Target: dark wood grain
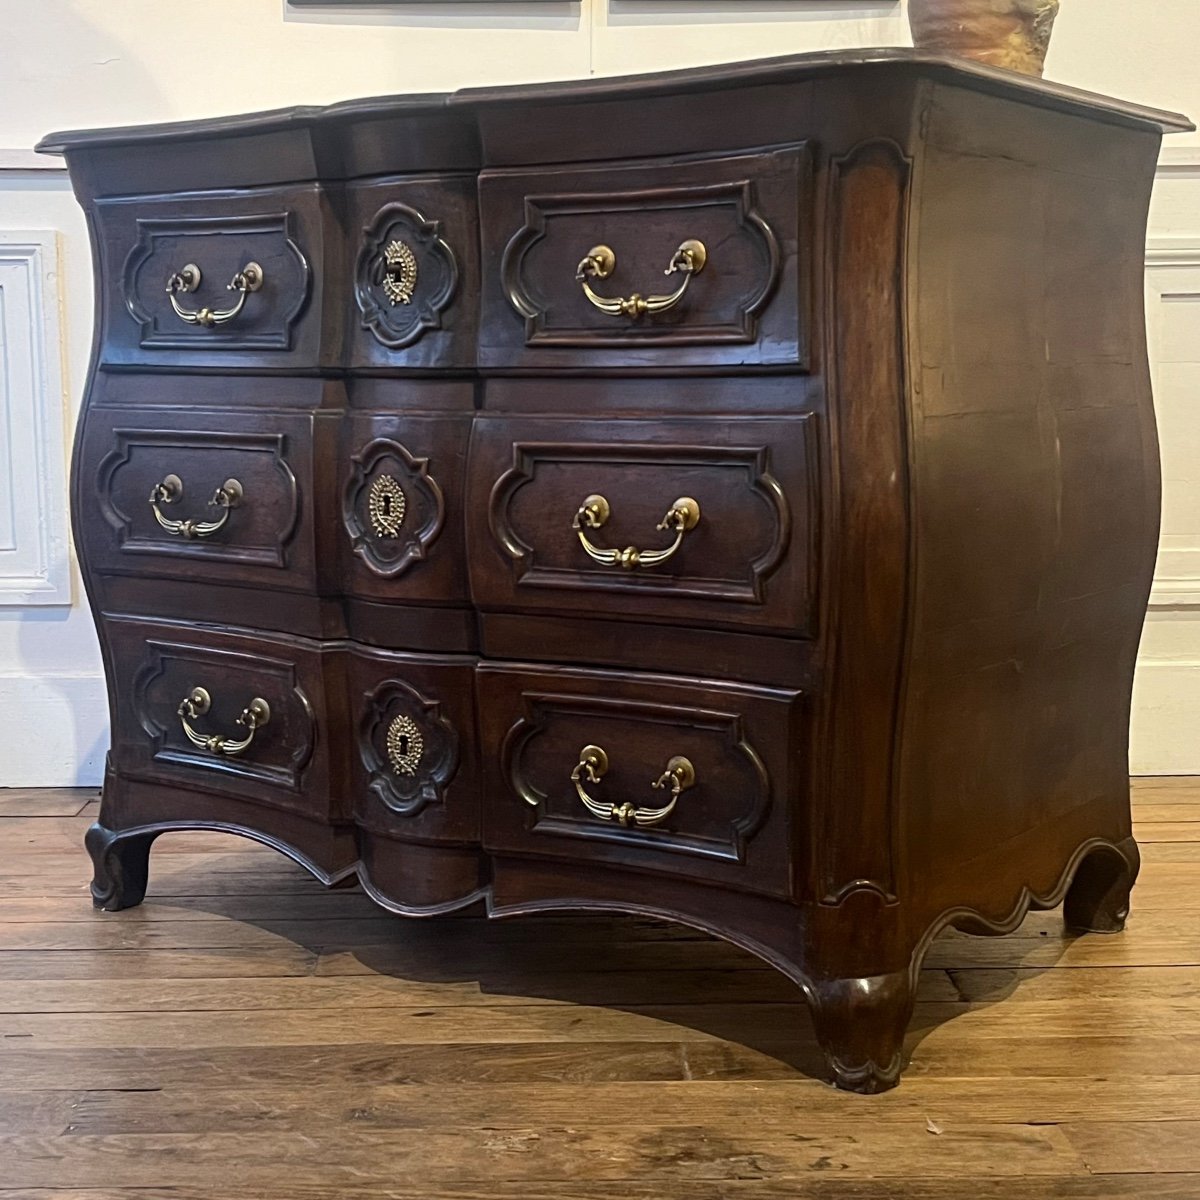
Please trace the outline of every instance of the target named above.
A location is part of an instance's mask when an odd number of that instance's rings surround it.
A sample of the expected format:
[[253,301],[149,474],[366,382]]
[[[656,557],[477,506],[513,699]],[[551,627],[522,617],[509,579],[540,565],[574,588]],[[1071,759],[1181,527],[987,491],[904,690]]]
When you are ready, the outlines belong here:
[[[1121,930],[1141,860],[1130,825],[1126,746],[1133,666],[1157,545],[1159,476],[1141,305],[1145,217],[1161,134],[1183,119],[971,65],[894,50],[817,55],[635,78],[360,101],[249,117],[55,136],[89,216],[98,276],[97,346],[73,462],[73,526],[109,677],[114,737],[103,801],[89,837],[97,905],[129,909],[154,890],[149,852],[174,831],[233,830],[284,853],[331,887],[360,882],[382,907],[425,917],[478,906],[504,917],[566,909],[667,918],[735,944],[706,950],[714,970],[749,950],[800,985],[833,1081],[864,1094],[892,1087],[922,1025],[922,963],[941,931],[1012,934],[1030,910],[1062,905],[1074,931]],[[584,296],[575,268],[601,242],[618,258],[598,297],[665,294],[683,281],[663,271],[685,237],[704,240],[709,257],[671,307],[611,316]],[[165,281],[191,259],[204,281],[182,304],[227,305],[226,279],[253,257],[267,277],[236,318],[208,329],[171,311]],[[764,1014],[754,1051],[675,1061],[658,1049],[633,1070],[732,1077],[762,1068],[762,1046],[797,1041],[790,1010]],[[163,517],[213,518],[212,490],[236,476],[244,500],[205,538],[165,530],[148,498],[168,472],[185,482]],[[413,952],[426,971],[504,956],[465,920]],[[276,974],[299,965],[194,919],[180,922],[178,951],[248,949]],[[321,972],[360,973],[343,925],[306,922]],[[152,944],[136,917],[87,927],[87,943],[142,956]],[[613,951],[628,971],[676,966],[697,936]],[[70,1037],[132,1048],[160,1026],[126,1013]],[[1005,1163],[1074,1168],[1071,1142],[1041,1130]],[[820,1137],[810,1151],[867,1179],[884,1159]],[[1171,806],[1147,848],[1156,867],[1191,865],[1192,848],[1160,841],[1183,817]],[[529,1181],[563,1170],[569,1143],[554,1135],[517,1172]],[[986,953],[992,966],[1043,961],[1046,942],[1019,937]],[[314,1025],[332,1061],[375,1024]],[[572,521],[592,493],[610,505],[583,545]],[[701,519],[678,538],[664,514],[682,496],[698,502]],[[213,697],[188,738],[178,706],[196,685]],[[242,709],[261,696],[272,716],[243,747]],[[85,1180],[91,1159],[73,1143],[57,1184]],[[1192,941],[1167,938],[1144,949],[1148,961],[1195,953]],[[577,773],[585,745],[602,746],[610,766],[593,778]],[[974,1061],[961,1049],[943,1060],[917,1052],[917,1074]],[[971,1051],[999,1072],[1013,1069],[1008,1044]],[[620,1145],[634,1174],[657,1158],[637,1139]],[[796,1145],[769,1143],[779,1173],[799,1171]],[[494,1061],[479,1070],[536,1072],[537,1055]],[[691,1157],[667,1174],[679,1183],[713,1178]],[[45,929],[46,949],[78,947],[80,931]],[[679,755],[696,774],[666,807]],[[520,960],[532,972],[559,953],[554,940]],[[14,1136],[18,1162],[39,1162],[39,1145]],[[540,1027],[559,1036],[575,1019],[555,1012]],[[123,1158],[129,1187],[150,1176]],[[1032,1073],[1067,1070],[1061,1053]],[[35,953],[28,928],[8,944]],[[592,1070],[555,1057],[549,1071]]]

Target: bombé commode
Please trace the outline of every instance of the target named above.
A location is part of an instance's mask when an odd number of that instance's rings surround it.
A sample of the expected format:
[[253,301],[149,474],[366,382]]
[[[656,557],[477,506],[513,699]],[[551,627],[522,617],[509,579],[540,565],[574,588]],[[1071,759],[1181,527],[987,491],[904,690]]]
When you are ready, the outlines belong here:
[[985,934],[1012,931],[1029,909],[1061,903],[1073,928],[1119,930],[1139,861],[1130,828],[1126,750],[1133,666],[1155,558],[1160,488],[1141,302],[1145,220],[1160,138],[1185,120],[979,66],[887,49],[805,56],[634,78],[384,99],[184,124],[54,135],[40,148],[65,154],[93,236],[98,298],[96,349],[73,461],[74,531],[108,672],[113,734],[100,818],[89,834],[96,904],[113,911],[143,900],[151,842],[169,829],[228,829],[276,846],[329,884],[355,875],[377,901],[400,914],[438,914],[482,901],[491,915],[602,909],[674,919],[733,941],[787,973],[805,991],[836,1083],[863,1092],[895,1084],[923,952],[946,925]]

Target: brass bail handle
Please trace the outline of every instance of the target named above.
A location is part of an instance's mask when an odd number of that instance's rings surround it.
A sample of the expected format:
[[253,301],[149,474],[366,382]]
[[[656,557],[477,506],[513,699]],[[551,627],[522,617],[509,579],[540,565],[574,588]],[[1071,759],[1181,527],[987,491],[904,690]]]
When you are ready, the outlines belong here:
[[210,328],[230,322],[242,312],[249,294],[259,291],[263,285],[264,275],[262,267],[256,262],[250,261],[234,275],[226,290],[238,292],[238,300],[232,308],[221,310],[204,307],[197,309],[186,309],[177,301],[177,295],[195,292],[203,281],[200,268],[195,263],[189,263],[169,277],[165,289],[175,314],[187,324]]
[[609,757],[602,747],[590,744],[581,749],[579,761],[569,776],[582,803],[591,814],[602,820],[618,823],[624,827],[646,828],[660,824],[672,813],[682,792],[694,786],[696,782],[696,773],[690,760],[682,756],[673,756],[668,760],[665,771],[650,785],[656,789],[670,789],[670,795],[667,804],[657,808],[640,807],[624,802],[619,805],[600,802],[589,795],[584,786],[598,784],[609,769]]
[[590,279],[607,279],[616,268],[616,254],[609,246],[602,244],[592,247],[578,265],[575,279],[581,284],[585,296],[592,305],[608,315],[627,317],[637,321],[647,314],[655,314],[671,309],[682,300],[694,276],[702,271],[707,261],[707,252],[703,243],[695,239],[687,239],[679,244],[664,273],[668,276],[682,272],[684,278],[674,292],[664,295],[644,296],[636,292],[627,298],[601,296],[592,289]]
[[655,567],[671,559],[681,548],[685,534],[696,527],[700,520],[700,508],[698,502],[689,496],[676,499],[656,527],[657,531],[674,531],[676,537],[670,546],[659,550],[641,550],[632,546],[621,549],[607,549],[596,546],[587,536],[587,531],[600,529],[611,516],[611,507],[605,496],[595,494],[587,496],[573,518],[572,527],[589,557],[604,566],[619,566],[626,570]]
[[244,738],[237,739],[216,735],[205,734],[194,728],[191,723],[209,712],[212,703],[210,694],[204,687],[198,686],[192,689],[180,704],[177,710],[185,735],[191,743],[199,748],[220,756],[238,756],[251,745],[258,730],[266,726],[272,717],[268,702],[260,697],[254,697],[237,718],[237,723],[248,731]]
[[176,503],[183,497],[184,485],[179,476],[173,473],[168,475],[150,491],[149,501],[158,524],[170,534],[188,540],[200,539],[210,537],[226,525],[233,509],[238,507],[244,499],[244,490],[238,479],[230,478],[215,490],[208,506],[223,509],[221,516],[215,521],[199,521],[192,519],[174,519],[165,515],[158,505]]

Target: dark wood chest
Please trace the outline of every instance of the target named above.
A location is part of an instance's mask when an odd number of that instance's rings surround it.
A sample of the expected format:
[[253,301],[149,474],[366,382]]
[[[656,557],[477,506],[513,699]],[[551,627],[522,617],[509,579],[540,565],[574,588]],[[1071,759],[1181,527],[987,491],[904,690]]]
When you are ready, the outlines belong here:
[[835,1081],[864,1092],[895,1084],[922,954],[942,927],[1003,934],[1030,909],[1062,903],[1077,928],[1119,929],[1138,862],[1129,822],[1126,743],[1134,662],[1155,556],[1160,487],[1141,304],[1145,213],[1161,135],[1183,119],[906,50],[791,58],[631,79],[367,101],[170,126],[57,135],[42,148],[65,153],[94,238],[98,332],[72,475],[76,541],[108,669],[113,734],[100,821],[89,834],[97,905],[116,910],[142,900],[150,843],[164,830],[221,828],[275,845],[329,884],[353,878],[396,913],[431,915],[482,902],[490,915],[604,909],[675,919],[743,945],[790,975],[808,995]]

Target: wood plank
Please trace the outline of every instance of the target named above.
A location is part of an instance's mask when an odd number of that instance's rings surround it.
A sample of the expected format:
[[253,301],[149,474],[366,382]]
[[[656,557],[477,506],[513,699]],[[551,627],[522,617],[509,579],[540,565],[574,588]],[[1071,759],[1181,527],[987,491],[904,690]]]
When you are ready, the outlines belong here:
[[963,1123],[1058,1124],[1067,1122],[1156,1120],[1165,1111],[1196,1111],[1200,1098],[1200,1076],[1153,1077],[1133,1094],[1125,1081],[1092,1076],[1065,1087],[1058,1079],[917,1079],[912,1087],[876,1097],[854,1098],[806,1078],[747,1082],[643,1081],[598,1081],[587,1084],[586,1096],[577,1083],[475,1083],[378,1085],[365,1096],[361,1087],[344,1086],[301,1089],[288,1086],[204,1087],[182,1078],[155,1089],[25,1090],[0,1092],[0,1125],[8,1132],[55,1133],[71,1125],[71,1132],[94,1134],[150,1133],[203,1134],[274,1129],[319,1132],[344,1124],[375,1129],[557,1124],[575,1107],[585,1102],[590,1124],[623,1123],[633,1111],[641,1128],[664,1128],[677,1124],[682,1112],[690,1123],[729,1128],[744,1123],[748,1103],[754,1106],[757,1121],[786,1127],[802,1109],[806,1125],[836,1130],[854,1121],[906,1123],[931,1119],[944,1130]]
[[1135,824],[1144,825],[1167,822],[1176,823],[1193,823],[1200,822],[1200,798],[1194,799],[1187,795],[1166,802],[1143,802],[1136,805],[1133,810]]
[[[757,1051],[714,1043],[689,1048],[687,1055],[678,1041],[605,1043],[601,1052],[591,1043],[502,1043],[395,1047],[360,1044],[333,1048],[309,1045],[167,1049],[94,1047],[63,1051],[32,1046],[27,1039],[6,1043],[0,1056],[0,1090],[12,1091],[36,1085],[40,1090],[99,1089],[160,1089],[171,1084],[202,1088],[284,1087],[308,1094],[318,1076],[323,1088],[357,1088],[366,1100],[374,1087],[412,1083],[442,1086],[458,1083],[561,1082],[582,1085],[611,1080],[650,1082],[695,1077],[728,1079],[793,1078],[799,1068]],[[804,1063],[819,1071],[819,1061],[812,1055]]]
[[[1143,1200],[1195,1200],[1200,1194],[1200,1175],[1168,1176],[1045,1176],[1022,1178],[964,1177],[956,1180],[884,1178],[878,1179],[842,1179],[825,1176],[803,1179],[691,1180],[676,1190],[660,1181],[622,1180],[619,1188],[623,1200],[773,1200],[965,1200]],[[302,1182],[283,1188],[256,1187],[252,1200],[380,1200],[381,1196],[389,1200],[613,1200],[613,1184],[575,1179],[557,1181],[488,1181],[481,1185],[393,1180],[384,1189]],[[149,1199],[144,1189],[102,1188],[0,1189],[0,1200],[231,1200],[228,1189],[197,1184],[155,1189]]]
[[1176,1113],[1182,1119],[1120,1122],[1102,1121],[1084,1121],[1064,1126],[1064,1132],[1091,1170],[1108,1173],[1129,1172],[1200,1172],[1200,1119],[1196,1115],[1198,1111],[1195,1107]]
[[1173,799],[1182,800],[1189,799],[1200,804],[1200,774],[1191,776],[1155,776],[1135,777],[1131,779],[1131,797],[1135,807],[1146,799],[1160,795],[1169,795]]
[[0,788],[0,819],[75,817],[81,814],[87,805],[97,794],[95,788]]
[[1144,822],[1135,818],[1134,825],[1134,833],[1140,845],[1156,843],[1193,843],[1200,842],[1200,821],[1157,822],[1153,821]]
[[[968,1177],[957,1179],[842,1179],[825,1176],[804,1179],[690,1180],[675,1190],[661,1181],[621,1180],[620,1193],[623,1200],[777,1200],[965,1200],[1133,1200],[1196,1200],[1200,1195],[1200,1175],[1092,1176],[1083,1177],[1045,1176],[1022,1178]],[[302,1182],[284,1188],[256,1187],[252,1200],[412,1200],[613,1200],[613,1184],[576,1179],[545,1181],[491,1180],[479,1185],[401,1180],[389,1181],[385,1189]],[[197,1184],[154,1189],[150,1197],[144,1189],[100,1188],[0,1189],[0,1200],[231,1200],[228,1189]]]
[[294,1177],[384,1186],[397,1175],[418,1174],[426,1181],[546,1180],[572,1178],[586,1161],[589,1179],[617,1181],[650,1177],[665,1181],[803,1177],[811,1173],[837,1172],[844,1177],[917,1174],[927,1177],[1058,1175],[1083,1172],[1083,1164],[1075,1150],[1056,1126],[960,1126],[936,1138],[918,1121],[902,1126],[862,1124],[850,1130],[807,1129],[801,1113],[787,1131],[756,1127],[721,1129],[685,1124],[645,1134],[630,1120],[602,1130],[589,1128],[583,1112],[557,1126],[400,1130],[340,1129],[319,1134],[277,1132],[229,1133],[212,1140],[197,1135],[0,1136],[0,1176],[11,1186],[86,1186],[102,1174],[109,1186],[158,1187],[190,1184],[198,1177],[239,1191],[277,1185],[281,1163]]

